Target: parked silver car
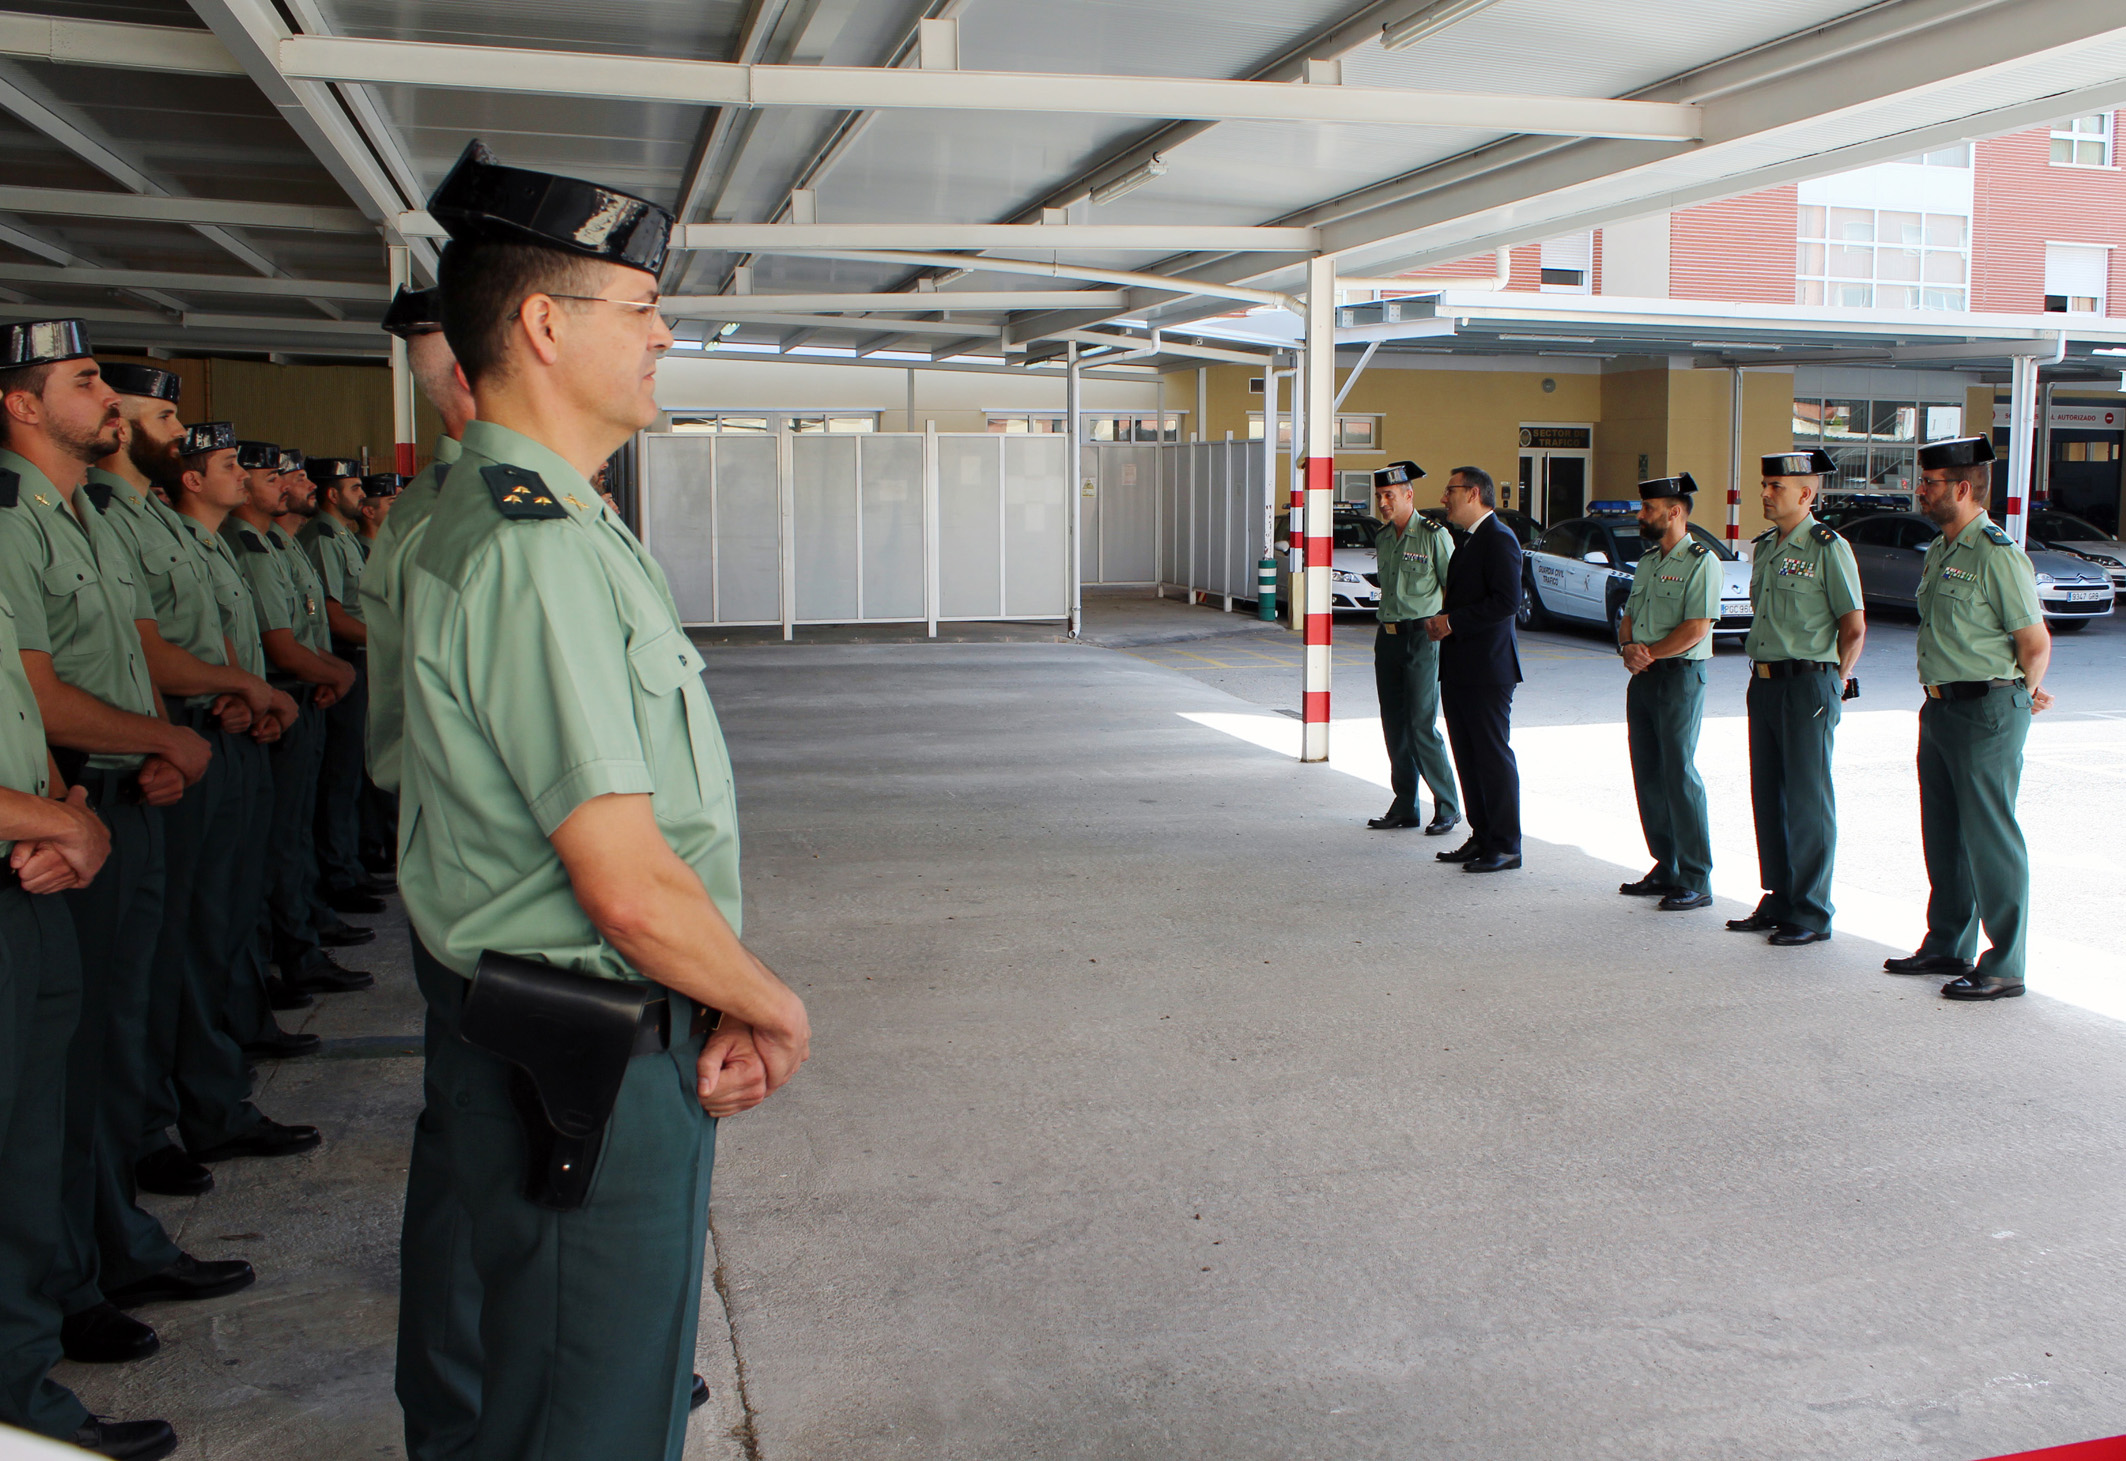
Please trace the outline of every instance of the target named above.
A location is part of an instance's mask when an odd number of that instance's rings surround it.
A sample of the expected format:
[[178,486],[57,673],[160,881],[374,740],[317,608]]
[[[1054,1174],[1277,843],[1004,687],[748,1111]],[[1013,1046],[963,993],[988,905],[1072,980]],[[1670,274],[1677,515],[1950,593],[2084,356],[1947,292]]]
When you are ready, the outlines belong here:
[[2030,516],[2027,537],[2029,542],[2085,559],[2109,575],[2115,595],[2126,596],[2126,544],[2079,517],[2051,509],[2041,509]]
[[[1941,531],[1931,520],[1914,513],[1891,513],[1855,520],[1841,530],[1853,550],[1867,602],[1915,608],[1924,552]],[[2110,578],[2100,567],[2077,556],[2033,545],[2029,555],[2036,573],[2040,601],[2048,626],[2055,630],[2079,630],[2091,619],[2113,613],[2114,594]]]

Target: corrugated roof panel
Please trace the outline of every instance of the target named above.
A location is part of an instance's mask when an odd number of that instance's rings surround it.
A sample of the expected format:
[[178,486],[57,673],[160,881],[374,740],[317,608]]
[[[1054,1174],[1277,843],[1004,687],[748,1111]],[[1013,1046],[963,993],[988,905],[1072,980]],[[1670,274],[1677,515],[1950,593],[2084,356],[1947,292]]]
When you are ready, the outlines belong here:
[[728,56],[747,7],[743,0],[631,0],[626,4],[586,4],[577,0],[342,0],[329,0],[318,7],[333,34],[460,44],[648,55],[679,59],[722,60]]

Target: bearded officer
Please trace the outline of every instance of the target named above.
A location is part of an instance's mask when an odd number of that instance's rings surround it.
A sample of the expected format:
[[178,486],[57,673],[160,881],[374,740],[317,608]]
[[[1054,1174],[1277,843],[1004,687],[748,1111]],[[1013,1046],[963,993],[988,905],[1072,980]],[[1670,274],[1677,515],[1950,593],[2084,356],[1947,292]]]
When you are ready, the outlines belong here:
[[1461,822],[1455,775],[1439,725],[1438,645],[1425,633],[1422,621],[1440,613],[1453,540],[1444,524],[1414,511],[1414,483],[1426,474],[1415,462],[1396,462],[1374,474],[1375,509],[1382,524],[1374,534],[1379,583],[1378,626],[1374,650],[1377,694],[1390,765],[1393,800],[1386,814],[1367,823],[1374,830],[1419,826],[1416,791],[1420,775],[1432,794],[1434,815],[1425,828],[1426,835],[1445,835]]
[[378,897],[391,883],[368,874],[360,862],[360,801],[364,782],[363,732],[367,714],[366,633],[357,591],[365,560],[358,529],[363,490],[359,461],[313,458],[307,472],[314,491],[315,512],[295,535],[320,583],[333,654],[355,667],[353,690],[324,713],[325,733],[317,794],[316,837],[324,902],[337,912],[374,913],[383,907]]
[[[1926,549],[1918,592],[1918,672],[1926,697],[1920,709],[1918,763],[1923,845],[1930,886],[1926,938],[1915,955],[1885,961],[1892,974],[1957,974],[1940,992],[1952,1000],[1991,1000],[2024,993],[2030,870],[2027,848],[2015,815],[2024,748],[2032,716],[2054,704],[2041,685],[2049,665],[2050,646],[2030,558],[1986,513],[1995,456],[1990,440],[1980,435],[1920,447],[1918,506],[1943,531]],[[1981,956],[1976,947],[1981,926],[1990,944]]]
[[1694,758],[1702,720],[1712,627],[1721,614],[1722,578],[1717,557],[1687,531],[1697,484],[1686,474],[1641,482],[1639,520],[1643,545],[1619,627],[1621,654],[1629,675],[1626,705],[1630,753],[1642,830],[1655,865],[1643,879],[1621,885],[1620,892],[1632,896],[1659,896],[1659,909],[1680,912],[1710,906],[1711,849],[1707,802]]
[[1837,833],[1832,773],[1833,740],[1845,696],[1858,694],[1853,672],[1863,649],[1866,625],[1857,567],[1849,544],[1812,514],[1824,475],[1835,469],[1826,452],[1816,449],[1762,457],[1762,505],[1773,526],[1753,540],[1752,579],[1753,620],[1745,645],[1752,676],[1747,693],[1752,803],[1763,896],[1751,915],[1725,923],[1731,931],[1764,932],[1773,946],[1796,947],[1828,940],[1832,925],[1831,880]]
[[[715,1117],[753,1106],[797,1068],[809,1042],[803,1003],[738,942],[737,831],[729,765],[700,669],[659,569],[602,508],[587,476],[655,413],[654,367],[673,337],[657,312],[656,280],[672,219],[657,206],[578,181],[499,167],[473,143],[427,205],[453,237],[439,265],[445,330],[478,399],[479,417],[405,567],[402,886],[416,937],[416,966],[433,1015],[463,1037],[430,1044],[430,1089],[447,1097],[422,1114],[415,1144],[437,1139],[465,1214],[482,1294],[478,1453],[679,1457],[688,1409]],[[534,1083],[594,1076],[619,1083],[613,1107],[589,1112],[580,1142],[603,1142],[589,1182],[584,1145],[510,1097],[512,1060]],[[614,1042],[603,1055],[554,1058],[525,1042],[564,1004]],[[409,1210],[438,1196],[409,1188]]]

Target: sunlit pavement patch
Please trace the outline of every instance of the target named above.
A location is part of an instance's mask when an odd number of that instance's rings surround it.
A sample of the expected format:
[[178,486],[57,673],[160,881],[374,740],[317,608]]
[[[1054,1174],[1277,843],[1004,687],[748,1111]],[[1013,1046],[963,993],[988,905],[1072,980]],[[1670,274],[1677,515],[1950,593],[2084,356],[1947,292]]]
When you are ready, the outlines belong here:
[[[2027,744],[2020,819],[2033,856],[2029,985],[2037,993],[2119,1020],[2126,1020],[2126,980],[2120,980],[2120,959],[2070,935],[2109,937],[2120,877],[2126,873],[2126,723],[2105,719],[2049,722],[2039,718]],[[1836,770],[1841,841],[1834,884],[1835,938],[1828,946],[1792,951],[1797,960],[1821,959],[1851,941],[1868,941],[1900,955],[1916,948],[1924,934],[1927,882],[1921,848],[1916,775],[1916,716],[1909,710],[1848,711],[1838,733]],[[1637,875],[1648,867],[1631,783],[1625,725],[1621,722],[1516,728],[1512,742],[1521,766],[1524,834],[1538,841],[1571,848]],[[1760,898],[1750,806],[1746,717],[1707,718],[1696,758],[1708,788],[1714,848],[1713,892],[1746,910]],[[1389,769],[1377,718],[1334,721],[1329,768],[1386,789]],[[1298,756],[1300,725],[1279,715],[1184,713],[1182,718],[1287,757]],[[1708,921],[1708,937],[1737,938]]]

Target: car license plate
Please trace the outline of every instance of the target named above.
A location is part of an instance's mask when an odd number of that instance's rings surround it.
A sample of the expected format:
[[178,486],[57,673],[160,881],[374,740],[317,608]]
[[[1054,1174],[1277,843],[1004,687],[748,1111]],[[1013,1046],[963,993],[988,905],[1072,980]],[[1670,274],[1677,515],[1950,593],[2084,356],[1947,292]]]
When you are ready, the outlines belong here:
[[2092,602],[2111,597],[2110,590],[2070,590],[2065,593],[2066,600],[2070,602]]
[[1722,606],[1723,616],[1749,616],[1753,613],[1751,601],[1746,600],[1738,601],[1724,601]]

